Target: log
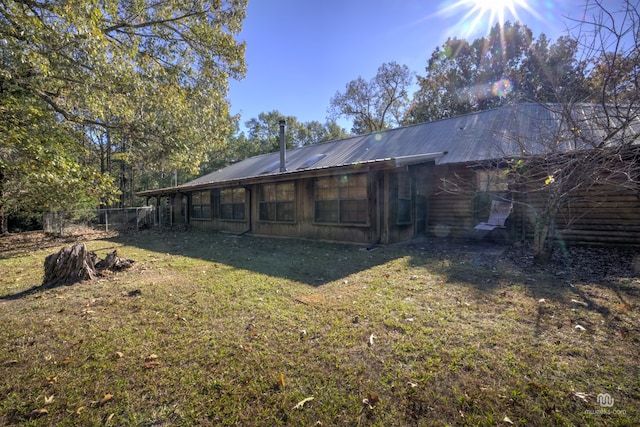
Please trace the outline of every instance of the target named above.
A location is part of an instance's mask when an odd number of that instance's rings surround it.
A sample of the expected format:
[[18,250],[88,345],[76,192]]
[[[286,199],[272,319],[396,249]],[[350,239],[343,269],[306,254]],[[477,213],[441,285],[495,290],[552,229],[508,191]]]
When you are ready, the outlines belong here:
[[112,251],[114,252],[109,253],[105,259],[98,262],[95,266],[96,270],[101,271],[105,270],[116,271],[120,271],[129,268],[133,265],[134,261],[130,259],[122,258],[117,256],[116,250]]
[[49,287],[64,285],[70,285],[78,282],[95,279],[97,277],[102,276],[104,271],[119,271],[131,267],[135,261],[129,259],[118,257],[115,250],[109,254],[105,259],[97,262],[97,257],[95,253],[87,250],[86,246],[81,242],[70,247],[61,249],[58,253],[51,254],[45,258],[44,267],[44,275],[42,286]]

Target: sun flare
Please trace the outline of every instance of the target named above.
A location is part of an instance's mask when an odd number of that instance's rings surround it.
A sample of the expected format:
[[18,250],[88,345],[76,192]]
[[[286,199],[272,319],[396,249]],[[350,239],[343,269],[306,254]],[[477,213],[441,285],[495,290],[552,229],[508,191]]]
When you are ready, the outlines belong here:
[[530,6],[530,0],[457,0],[441,8],[440,14],[450,15],[464,13],[460,19],[458,25],[462,30],[465,37],[471,36],[480,32],[488,32],[494,24],[498,23],[502,26],[507,21],[521,21],[519,13],[525,11],[534,16],[538,16],[537,12]]

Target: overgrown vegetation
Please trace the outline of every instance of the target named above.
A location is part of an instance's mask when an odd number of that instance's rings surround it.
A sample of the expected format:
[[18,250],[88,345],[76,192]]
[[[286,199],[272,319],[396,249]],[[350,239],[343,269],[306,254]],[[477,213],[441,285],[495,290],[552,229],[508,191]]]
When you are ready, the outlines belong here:
[[[561,268],[552,271],[532,268],[530,254],[525,248],[502,253],[492,248],[454,245],[389,247],[368,251],[352,246],[190,232],[161,234],[147,231],[133,236],[104,238],[86,243],[100,257],[113,250],[137,261],[131,270],[76,285],[44,290],[33,287],[41,282],[43,257],[69,244],[32,234],[30,243],[23,235],[3,238],[0,259],[0,424],[47,425],[475,425],[635,425],[640,417],[640,371],[636,360],[640,339],[640,281],[626,269],[596,272],[597,258],[580,264],[593,274],[581,274],[569,252]],[[615,400],[612,407],[600,406],[595,399],[606,392]]]

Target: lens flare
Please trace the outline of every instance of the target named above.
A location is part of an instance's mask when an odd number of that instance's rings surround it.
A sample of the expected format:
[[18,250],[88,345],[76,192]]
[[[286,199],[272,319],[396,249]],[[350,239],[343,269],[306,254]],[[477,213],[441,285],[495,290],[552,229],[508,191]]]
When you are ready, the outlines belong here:
[[498,81],[493,84],[491,92],[495,96],[501,97],[505,97],[513,91],[513,85],[510,80],[505,78]]

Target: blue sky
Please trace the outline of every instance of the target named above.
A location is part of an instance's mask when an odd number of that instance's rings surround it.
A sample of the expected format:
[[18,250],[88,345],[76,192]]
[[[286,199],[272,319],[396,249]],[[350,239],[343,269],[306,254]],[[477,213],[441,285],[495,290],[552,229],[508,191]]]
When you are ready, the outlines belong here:
[[[483,36],[498,18],[491,20],[490,13],[481,14],[473,9],[478,1],[470,0],[249,0],[246,19],[239,39],[247,42],[246,60],[247,75],[242,81],[231,81],[229,98],[232,113],[241,115],[241,124],[263,112],[278,110],[283,114],[297,117],[300,122],[315,120],[325,123],[330,99],[338,91],[343,91],[348,82],[360,76],[369,81],[382,63],[392,61],[406,65],[415,73],[423,75],[429,57],[436,47],[440,46],[450,37],[474,39]],[[532,28],[535,38],[544,33],[553,40],[566,33],[567,26],[574,25],[565,18],[581,18],[584,12],[584,0],[512,0],[513,7],[521,22]],[[516,19],[507,7],[504,11],[504,20],[514,22]],[[351,123],[342,119],[339,124],[350,131]],[[490,4],[506,4],[506,0],[490,0]]]

